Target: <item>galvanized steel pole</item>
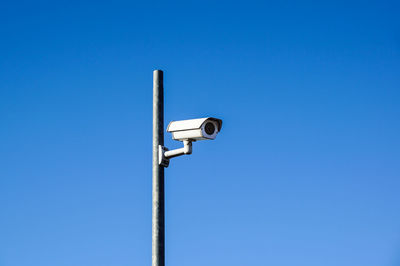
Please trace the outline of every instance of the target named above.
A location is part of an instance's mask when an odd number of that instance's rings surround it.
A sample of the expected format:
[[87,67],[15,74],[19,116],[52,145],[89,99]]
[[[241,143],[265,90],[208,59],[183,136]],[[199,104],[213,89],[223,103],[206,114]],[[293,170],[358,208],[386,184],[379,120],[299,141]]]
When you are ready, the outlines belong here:
[[164,202],[164,167],[159,165],[158,158],[159,148],[158,150],[159,145],[164,145],[164,124],[163,101],[164,103],[163,94],[163,71],[159,70],[155,70],[153,73],[153,149],[152,172],[153,177],[152,190],[152,266],[165,266],[165,243]]

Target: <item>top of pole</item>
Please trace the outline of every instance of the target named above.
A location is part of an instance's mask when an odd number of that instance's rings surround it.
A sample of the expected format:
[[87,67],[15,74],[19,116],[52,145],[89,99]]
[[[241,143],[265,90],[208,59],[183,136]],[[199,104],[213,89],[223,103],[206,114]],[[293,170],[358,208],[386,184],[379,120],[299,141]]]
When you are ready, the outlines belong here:
[[163,71],[161,70],[154,70],[153,73],[153,84],[154,88],[157,88],[159,86],[163,86]]

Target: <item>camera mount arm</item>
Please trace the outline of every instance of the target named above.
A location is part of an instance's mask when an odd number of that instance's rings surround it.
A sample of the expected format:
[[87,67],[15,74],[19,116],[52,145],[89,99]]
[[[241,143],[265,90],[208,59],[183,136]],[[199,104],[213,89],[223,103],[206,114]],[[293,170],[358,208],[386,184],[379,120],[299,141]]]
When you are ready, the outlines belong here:
[[159,145],[159,165],[163,166],[164,167],[168,167],[169,163],[169,159],[172,158],[183,155],[187,154],[188,155],[192,153],[192,141],[190,140],[184,140],[183,143],[184,144],[183,148],[176,149],[172,150],[167,150],[169,149],[161,145]]

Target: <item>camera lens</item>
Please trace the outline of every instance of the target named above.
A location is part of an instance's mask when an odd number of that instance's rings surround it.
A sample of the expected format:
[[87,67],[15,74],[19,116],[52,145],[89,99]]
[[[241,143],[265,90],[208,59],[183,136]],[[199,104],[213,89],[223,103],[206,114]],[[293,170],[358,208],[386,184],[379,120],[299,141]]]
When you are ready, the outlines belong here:
[[205,125],[205,131],[208,135],[212,135],[214,133],[215,129],[215,127],[214,123],[208,122]]

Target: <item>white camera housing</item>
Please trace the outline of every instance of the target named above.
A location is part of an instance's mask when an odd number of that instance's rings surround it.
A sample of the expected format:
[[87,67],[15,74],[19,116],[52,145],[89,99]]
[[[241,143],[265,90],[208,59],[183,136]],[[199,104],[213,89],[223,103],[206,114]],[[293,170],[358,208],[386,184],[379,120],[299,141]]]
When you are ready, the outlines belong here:
[[184,155],[188,155],[192,153],[192,142],[199,140],[214,140],[221,129],[222,125],[222,120],[216,118],[210,117],[206,118],[193,119],[187,120],[175,121],[171,121],[167,128],[167,131],[172,133],[172,138],[175,140],[182,141],[184,146],[181,148],[171,150],[159,144],[159,149],[158,153],[159,159],[159,165],[164,167],[168,167],[170,159],[179,156]]
[[167,132],[171,132],[173,140],[183,141],[188,140],[192,141],[201,140],[207,140],[207,139],[211,140],[215,139],[217,135],[221,129],[222,125],[222,120],[216,118],[210,117],[205,118],[193,119],[188,120],[174,121],[170,122],[167,128]]

